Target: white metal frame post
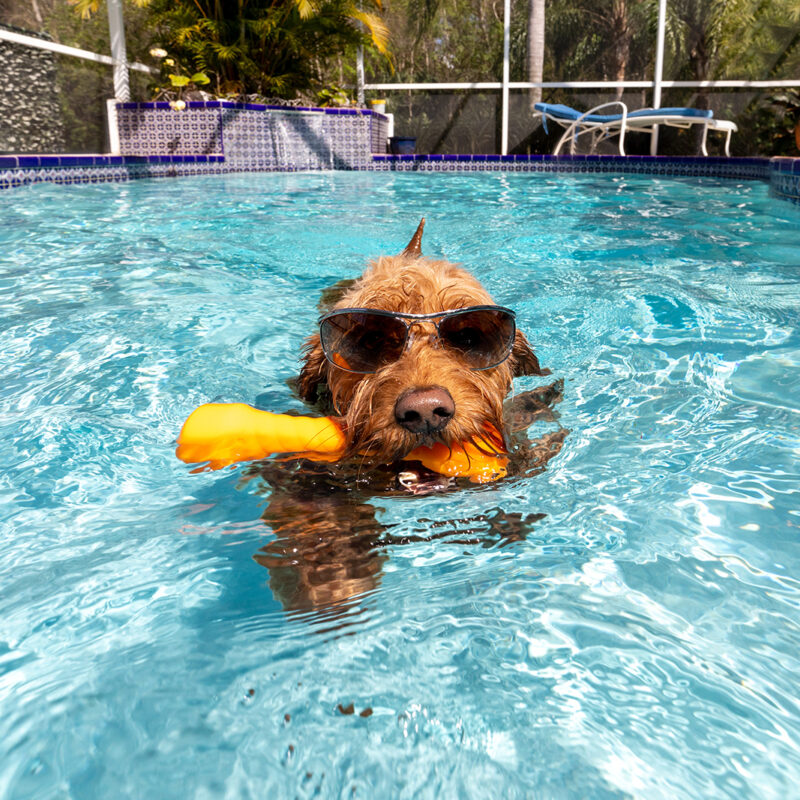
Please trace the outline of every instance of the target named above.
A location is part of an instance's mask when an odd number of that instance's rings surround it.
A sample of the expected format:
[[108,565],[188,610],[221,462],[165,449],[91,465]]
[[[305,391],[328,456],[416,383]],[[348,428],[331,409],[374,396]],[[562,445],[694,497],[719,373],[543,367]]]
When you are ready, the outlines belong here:
[[502,95],[501,151],[501,155],[506,155],[508,151],[509,117],[509,93],[510,71],[510,29],[511,7],[510,0],[504,0],[504,11],[503,62]]
[[357,78],[357,102],[360,107],[365,107],[365,93],[364,89],[365,85],[364,58],[364,51],[362,45],[358,45],[357,50],[356,70]]
[[107,7],[111,49],[111,54],[114,62],[113,71],[113,80],[115,96],[118,101],[126,102],[130,100],[130,91],[123,16],[121,0],[107,0]]
[[[666,0],[659,0],[659,7],[655,70],[653,84],[653,108],[657,109],[661,107],[661,96],[663,73],[664,50],[665,38],[666,8]],[[652,156],[657,155],[659,129],[658,125],[654,125],[651,135],[650,152]]]

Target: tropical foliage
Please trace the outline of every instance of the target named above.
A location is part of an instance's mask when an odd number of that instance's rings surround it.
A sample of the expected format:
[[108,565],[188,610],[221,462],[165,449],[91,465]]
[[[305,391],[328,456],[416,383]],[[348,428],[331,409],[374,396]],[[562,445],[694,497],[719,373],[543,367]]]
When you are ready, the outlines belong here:
[[[190,73],[208,75],[217,94],[257,94],[266,96],[289,97],[323,87],[327,62],[362,43],[384,57],[388,54],[388,31],[379,14],[381,0],[370,0],[370,7],[365,9],[355,0],[133,0],[136,4],[147,9],[154,44],[161,46]],[[90,18],[99,10],[100,0],[66,0],[82,18]]]
[[361,9],[351,0],[277,0],[270,2],[251,0],[151,0],[149,6],[162,46],[192,69],[209,75],[218,94],[258,94],[268,96],[293,97],[314,87],[321,88],[326,62],[354,45],[367,42],[378,52],[386,53],[388,38],[386,29],[378,14]]

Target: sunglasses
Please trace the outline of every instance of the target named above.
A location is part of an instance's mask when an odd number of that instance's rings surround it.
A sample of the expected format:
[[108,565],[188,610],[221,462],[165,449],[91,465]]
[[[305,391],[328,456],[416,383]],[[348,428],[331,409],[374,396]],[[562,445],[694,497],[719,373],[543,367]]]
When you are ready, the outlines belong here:
[[322,348],[328,361],[335,366],[348,372],[369,374],[400,358],[407,346],[412,326],[420,321],[431,321],[435,327],[437,339],[442,347],[453,351],[464,359],[470,369],[476,371],[489,369],[499,365],[510,356],[516,332],[515,311],[499,306],[474,306],[430,314],[407,314],[373,309],[355,308],[336,310],[322,317],[319,323]]

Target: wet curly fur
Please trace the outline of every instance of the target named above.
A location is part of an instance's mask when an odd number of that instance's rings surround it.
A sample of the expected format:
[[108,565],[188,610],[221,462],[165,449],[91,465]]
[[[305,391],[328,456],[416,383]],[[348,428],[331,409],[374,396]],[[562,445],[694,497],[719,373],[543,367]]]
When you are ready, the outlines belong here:
[[[331,365],[325,358],[318,333],[308,338],[297,388],[302,398],[314,402],[326,386],[334,412],[338,416],[346,435],[347,455],[366,454],[382,462],[401,458],[417,446],[431,441],[405,429],[395,420],[395,403],[403,394],[415,389],[442,387],[451,394],[456,409],[448,425],[434,437],[447,444],[472,440],[484,434],[487,421],[504,435],[503,402],[516,375],[548,375],[550,370],[543,370],[523,333],[517,332],[511,356],[497,367],[482,371],[471,371],[459,355],[438,345],[433,324],[429,321],[414,323],[411,341],[400,359],[369,375],[353,374]],[[397,256],[381,257],[371,263],[362,276],[340,293],[332,308],[361,307],[415,314],[429,314],[441,311],[495,303],[490,295],[474,276],[453,263],[422,257],[419,246],[424,220],[405,252]]]

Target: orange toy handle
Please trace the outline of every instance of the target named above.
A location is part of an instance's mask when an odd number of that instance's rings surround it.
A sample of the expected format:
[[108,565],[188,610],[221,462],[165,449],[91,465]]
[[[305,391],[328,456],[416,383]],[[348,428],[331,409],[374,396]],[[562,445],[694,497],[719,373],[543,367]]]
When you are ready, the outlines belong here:
[[313,418],[269,413],[241,403],[227,404],[212,403],[200,406],[187,419],[179,435],[176,456],[186,463],[207,463],[215,470],[236,462],[260,459],[276,453],[313,453],[336,460],[343,450],[345,442],[344,436],[339,426],[327,417]]
[[506,476],[509,459],[501,447],[488,438],[479,440],[480,448],[471,442],[455,443],[449,447],[440,442],[430,446],[420,446],[409,453],[404,460],[418,460],[426,467],[435,472],[452,477],[468,477],[472,482],[483,483],[490,482]]

